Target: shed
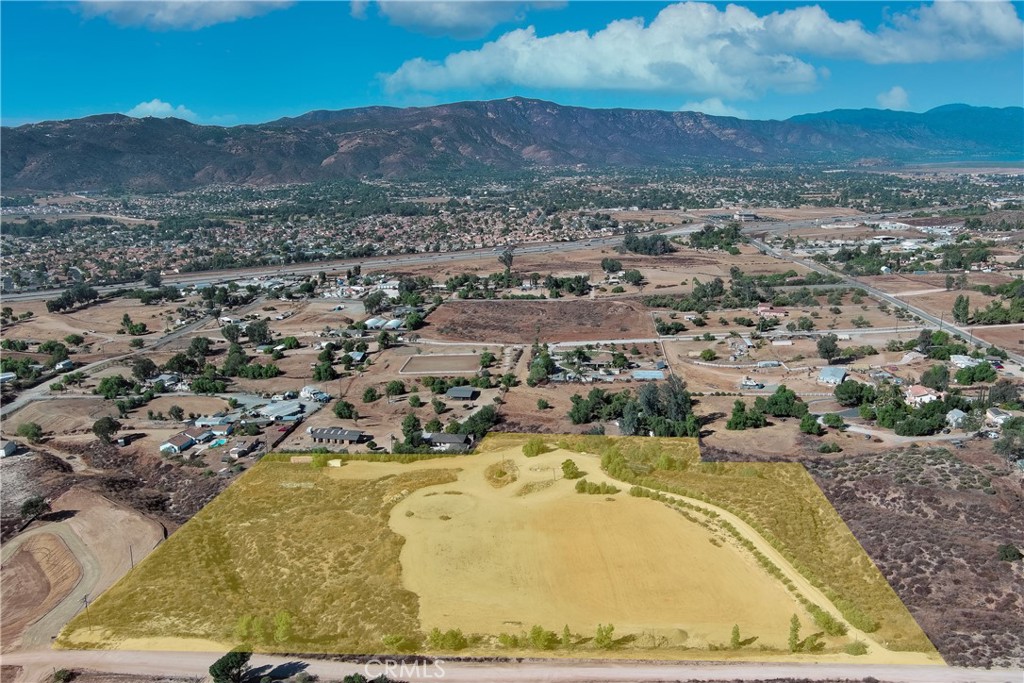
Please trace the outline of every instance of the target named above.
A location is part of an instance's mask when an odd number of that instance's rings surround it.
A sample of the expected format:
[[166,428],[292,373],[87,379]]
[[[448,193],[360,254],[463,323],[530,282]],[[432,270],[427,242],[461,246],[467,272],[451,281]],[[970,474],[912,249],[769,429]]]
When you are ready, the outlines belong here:
[[820,369],[817,381],[823,383],[831,385],[837,385],[843,382],[847,376],[847,372],[844,368],[832,366],[827,366]]
[[446,394],[446,398],[457,400],[476,400],[480,394],[479,390],[470,386],[458,386],[449,388]]
[[403,321],[398,319],[390,320],[384,324],[383,329],[388,330],[395,330],[400,329],[403,325]]
[[5,440],[2,441],[0,441],[0,457],[7,457],[15,454],[19,445],[16,442]]

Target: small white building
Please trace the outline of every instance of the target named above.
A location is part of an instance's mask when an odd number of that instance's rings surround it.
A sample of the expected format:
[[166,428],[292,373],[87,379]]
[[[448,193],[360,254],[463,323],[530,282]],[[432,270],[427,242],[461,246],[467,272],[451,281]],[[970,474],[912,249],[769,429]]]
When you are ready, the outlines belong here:
[[4,440],[0,442],[0,457],[8,457],[14,455],[19,445],[15,442],[7,440]]
[[956,367],[960,369],[967,368],[973,368],[983,362],[979,359],[964,355],[955,354],[950,356],[950,362]]
[[183,432],[170,438],[159,447],[160,451],[165,454],[180,454],[189,448],[195,443],[194,439]]
[[988,409],[986,412],[986,421],[995,426],[1000,427],[1007,421],[1014,417],[1008,412],[999,408],[994,407]]

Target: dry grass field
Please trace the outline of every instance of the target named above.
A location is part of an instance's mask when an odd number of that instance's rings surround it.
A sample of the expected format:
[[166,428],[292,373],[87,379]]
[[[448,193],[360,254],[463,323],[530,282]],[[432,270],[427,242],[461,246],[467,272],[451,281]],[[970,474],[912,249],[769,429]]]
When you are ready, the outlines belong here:
[[[549,437],[545,453],[526,457],[527,435],[503,434],[488,436],[475,455],[417,460],[407,464],[347,458],[334,468],[268,458],[247,473],[64,629],[57,645],[76,648],[213,649],[242,643],[267,652],[461,652],[480,655],[521,652],[554,656],[613,658],[800,659],[813,655],[790,652],[787,643],[790,617],[797,614],[804,636],[820,630],[811,604],[837,614],[835,606],[800,575],[821,570],[815,565],[772,566],[770,542],[784,535],[769,514],[763,538],[728,523],[732,508],[743,514],[750,489],[761,488],[797,501],[783,506],[787,514],[805,518],[786,522],[814,542],[826,544],[839,573],[858,575],[866,595],[842,595],[873,606],[881,591],[873,582],[874,567],[801,466],[738,465],[738,473],[719,463],[701,463],[694,440]],[[561,462],[572,459],[590,482],[614,485],[597,456],[615,451],[660,473],[661,453],[684,469],[664,469],[721,481],[714,507],[677,499],[654,500],[622,490],[582,496],[562,474]],[[856,629],[823,637],[820,655],[832,661],[937,662],[934,652],[897,599],[885,614],[884,629],[868,635]],[[593,635],[600,624],[614,624],[614,639],[604,644]],[[734,624],[750,644],[728,647]],[[429,635],[459,629],[455,646]],[[867,654],[843,653],[856,639],[867,644]],[[570,634],[564,644],[558,635],[566,625]],[[902,636],[897,648],[881,643]]]
[[835,605],[848,622],[891,650],[934,652],[934,648],[910,614],[802,465],[798,463],[730,463],[701,461],[695,445],[685,446],[687,440],[591,437],[571,437],[559,443],[574,450],[601,454],[603,467],[613,477],[655,489],[710,502],[738,516],[755,529]]
[[517,301],[497,300],[493,301],[454,301],[443,304],[429,318],[429,326],[423,330],[423,337],[457,340],[471,340],[483,343],[532,343],[533,339],[566,341],[629,338],[649,338],[654,336],[653,322],[642,304],[636,301],[620,300],[597,303],[589,300]]

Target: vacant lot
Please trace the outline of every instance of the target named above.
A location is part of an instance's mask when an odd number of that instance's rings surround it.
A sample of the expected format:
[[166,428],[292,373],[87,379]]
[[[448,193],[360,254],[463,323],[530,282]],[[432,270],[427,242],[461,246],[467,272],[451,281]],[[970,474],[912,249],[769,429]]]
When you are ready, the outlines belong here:
[[1006,461],[978,447],[952,452],[939,448],[910,448],[873,455],[814,461],[808,468],[860,540],[949,663],[964,666],[1024,666],[1024,631],[1019,627],[1024,601],[1020,588],[1024,569],[1020,563],[999,562],[996,548],[1007,542],[1024,548],[1024,531],[1019,523],[1024,516],[1019,474],[1012,473]]
[[25,541],[4,563],[2,587],[0,591],[0,602],[4,616],[3,623],[0,633],[4,651],[10,651],[18,643],[25,628],[51,609],[69,593],[82,576],[81,568],[63,540],[52,534],[38,534]]
[[[572,649],[589,657],[676,658],[788,657],[788,620],[796,613],[805,635],[819,629],[807,606],[813,602],[837,610],[792,567],[784,568],[785,582],[749,548],[760,547],[771,556],[775,536],[731,528],[709,508],[631,496],[625,491],[580,496],[562,475],[561,462],[572,459],[591,482],[612,483],[594,454],[610,444],[624,444],[631,457],[655,459],[663,452],[675,465],[724,481],[723,500],[746,479],[759,487],[759,466],[729,474],[727,465],[699,462],[694,440],[565,438],[537,458],[524,456],[525,435],[492,435],[476,455],[429,459],[406,464],[353,460],[319,470],[309,463],[261,462],[200,513],[123,580],[67,626],[58,643],[65,647],[120,647],[130,649],[209,649],[245,643],[263,651],[352,652],[464,650],[475,654],[544,651],[576,657],[560,645],[553,651],[524,636],[538,624],[559,634],[568,625]],[[831,508],[800,466],[784,466],[790,491],[774,486],[772,492],[798,498],[802,505],[786,512],[811,518],[801,532],[826,518]],[[831,559],[857,576],[874,569],[857,544],[832,542]],[[463,648],[432,644],[424,636],[434,628],[461,630],[470,640]],[[856,661],[925,661],[920,654],[899,654],[868,641],[869,653]],[[851,630],[848,635],[824,638],[827,656],[844,658],[841,647],[864,634]],[[728,642],[734,623],[744,639],[757,638],[757,646],[723,651],[714,647]],[[609,651],[592,640],[598,624],[615,624],[615,643]],[[494,464],[517,474],[505,486],[495,487],[486,472]],[[899,625],[910,636],[916,626],[908,614]],[[822,534],[850,533],[831,524]],[[801,506],[808,500],[827,511]]]
[[625,300],[608,301],[570,300],[537,301],[512,300],[508,301],[455,301],[443,304],[429,318],[430,326],[424,330],[424,337],[457,340],[471,340],[487,343],[521,343],[525,341],[585,341],[628,338],[649,338],[654,336],[653,322],[640,302]]
[[479,356],[475,354],[441,355],[425,355],[410,356],[400,370],[400,374],[418,374],[437,375],[474,373],[480,370],[480,363]]
[[388,528],[389,509],[413,490],[455,479],[451,472],[413,470],[369,481],[337,481],[308,466],[266,462],[254,468],[188,522],[124,580],[91,605],[89,614],[76,617],[66,628],[59,642],[64,646],[85,647],[92,645],[163,648],[192,647],[191,639],[222,643],[250,642],[264,650],[366,652],[380,649],[384,635],[410,635],[416,632],[416,596],[402,587],[398,556],[403,540]]
[[610,475],[649,487],[712,502],[745,520],[832,601],[850,623],[893,650],[934,652],[932,645],[802,465],[795,463],[739,463],[701,462],[694,441],[686,439],[575,437],[560,442],[571,449],[601,454],[603,464]]
[[[593,477],[598,461],[559,449],[535,458],[526,458],[518,444],[467,459],[458,482],[419,490],[397,505],[392,513],[392,527],[407,539],[402,553],[403,585],[420,596],[420,619],[423,630],[456,628],[478,634],[519,633],[538,623],[553,631],[567,624],[573,633],[591,635],[599,623],[613,623],[622,634],[645,634],[649,639],[666,638],[665,645],[698,647],[727,642],[735,622],[747,636],[759,636],[758,643],[780,650],[785,647],[790,615],[804,611],[786,589],[730,544],[724,544],[715,534],[658,502],[626,496],[575,495],[572,480],[561,479],[560,462],[572,457]],[[486,481],[483,464],[514,462],[519,479],[497,490]]]

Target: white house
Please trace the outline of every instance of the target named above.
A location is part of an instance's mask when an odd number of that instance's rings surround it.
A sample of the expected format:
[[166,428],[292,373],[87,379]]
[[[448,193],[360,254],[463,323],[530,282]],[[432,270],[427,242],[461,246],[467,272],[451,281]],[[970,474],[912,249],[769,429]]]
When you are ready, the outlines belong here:
[[847,375],[846,370],[840,367],[832,366],[821,367],[818,377],[818,382],[830,385],[837,385],[843,382]]
[[981,360],[964,355],[955,354],[950,356],[950,362],[959,369],[974,367],[978,365],[982,362]]
[[999,408],[994,407],[988,409],[986,412],[986,421],[991,424],[1001,427],[1004,423],[1013,417],[1010,413]]
[[906,390],[905,397],[906,402],[913,407],[917,408],[928,403],[942,399],[941,393],[922,385],[913,385]]
[[183,452],[192,446],[196,442],[189,436],[183,432],[172,437],[162,444],[158,449],[163,453],[168,453],[176,455]]

